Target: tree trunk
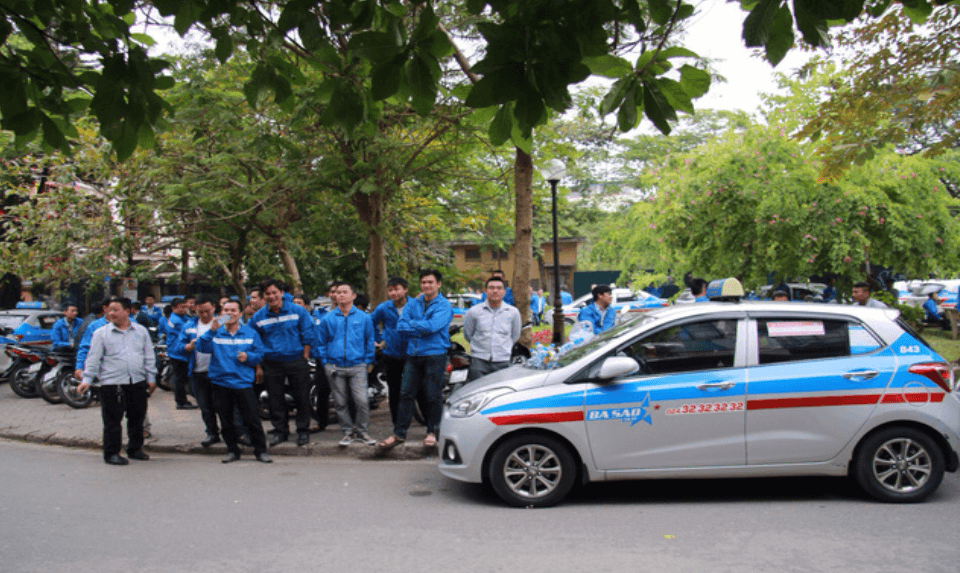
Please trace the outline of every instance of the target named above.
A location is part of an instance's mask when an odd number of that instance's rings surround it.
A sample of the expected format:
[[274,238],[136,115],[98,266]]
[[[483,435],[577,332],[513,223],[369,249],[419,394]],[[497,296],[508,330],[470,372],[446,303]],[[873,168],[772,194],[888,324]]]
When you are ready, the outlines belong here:
[[361,222],[367,227],[369,244],[367,261],[368,269],[366,292],[370,299],[371,308],[387,299],[386,287],[387,277],[386,262],[384,241],[379,229],[383,217],[384,195],[380,193],[358,194],[352,197],[352,202],[357,210]]
[[286,247],[282,242],[278,242],[277,249],[283,263],[285,271],[291,282],[289,286],[291,294],[298,294],[303,292],[303,287],[302,282],[296,262]]
[[178,287],[178,294],[183,295],[187,293],[189,278],[189,260],[190,254],[187,249],[183,249],[181,253],[181,266],[180,279]]
[[[514,181],[515,185],[515,219],[514,262],[513,291],[514,303],[520,312],[522,323],[530,322],[530,277],[532,261],[532,225],[533,221],[532,200],[532,157],[520,149],[516,148]],[[520,342],[529,347],[532,341],[532,329],[524,329],[521,333]]]

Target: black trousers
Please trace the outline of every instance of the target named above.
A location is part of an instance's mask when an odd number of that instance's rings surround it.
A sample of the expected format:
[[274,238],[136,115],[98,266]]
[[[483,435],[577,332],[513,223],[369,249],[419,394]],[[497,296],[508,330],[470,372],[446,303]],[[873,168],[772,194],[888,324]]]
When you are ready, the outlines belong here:
[[170,362],[173,372],[174,394],[176,405],[181,406],[188,403],[187,394],[187,389],[190,382],[189,369],[189,362],[171,358]]
[[296,428],[298,433],[309,433],[311,410],[309,396],[310,379],[309,366],[306,360],[302,356],[288,362],[268,360],[263,360],[261,364],[264,375],[264,381],[269,398],[271,422],[275,432],[282,435],[289,435],[289,419],[285,395],[287,388],[285,383],[289,380],[289,390],[297,411],[296,416]]
[[192,375],[192,389],[204,423],[207,435],[218,435],[220,433],[217,422],[217,414],[214,408],[212,384],[207,373],[194,371]]
[[[388,389],[388,399],[392,422],[395,424],[398,410],[402,385],[404,367],[406,363],[406,359],[392,357],[384,354],[381,359],[381,366],[384,373]],[[419,407],[419,411],[424,415],[428,410],[428,405],[425,388],[421,388],[417,395],[416,400]]]
[[105,458],[120,453],[122,444],[122,420],[126,411],[128,440],[127,453],[142,449],[144,440],[143,431],[144,418],[147,412],[147,400],[148,396],[146,380],[135,384],[115,385],[101,385],[100,390],[100,397],[101,413],[104,427],[103,432],[103,453]]
[[329,382],[322,364],[318,360],[313,379],[313,383],[316,387],[317,391],[317,406],[314,415],[318,423],[320,430],[325,429],[329,423],[329,403],[331,391]]
[[266,439],[258,411],[258,403],[254,390],[250,387],[238,389],[225,387],[212,383],[212,396],[215,411],[219,417],[222,430],[222,436],[228,451],[240,456],[240,449],[237,442],[239,432],[234,422],[235,411],[239,410],[243,426],[250,438],[255,454],[266,452]]

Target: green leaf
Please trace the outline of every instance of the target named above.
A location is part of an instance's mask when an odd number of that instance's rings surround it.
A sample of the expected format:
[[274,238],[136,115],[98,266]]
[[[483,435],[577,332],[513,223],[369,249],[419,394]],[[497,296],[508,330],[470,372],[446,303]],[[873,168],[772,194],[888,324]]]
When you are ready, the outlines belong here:
[[669,78],[659,78],[653,81],[666,100],[667,104],[676,110],[682,111],[692,115],[695,111],[690,97],[687,93],[682,84]]
[[229,34],[224,34],[217,39],[214,52],[219,62],[223,63],[227,61],[233,53],[234,47],[233,40]]
[[45,115],[41,114],[42,118],[43,138],[44,143],[65,153],[69,153],[69,145],[66,138],[55,122]]
[[669,21],[673,13],[673,9],[668,0],[648,0],[651,20],[658,25],[664,25]]
[[372,87],[371,86],[372,97],[376,100],[383,100],[397,93],[399,89],[403,76],[404,66],[404,58],[400,56],[389,61],[378,64],[374,67],[371,73]]
[[35,133],[40,126],[44,118],[43,114],[35,108],[28,108],[24,112],[14,116],[9,116],[5,115],[0,123],[3,129],[11,131],[18,136],[26,136]]
[[682,47],[674,46],[676,47],[668,47],[662,50],[661,51],[657,59],[663,59],[680,57],[693,58],[699,58],[699,55],[692,51]]
[[354,35],[349,41],[348,46],[349,50],[355,52],[362,57],[376,63],[385,61],[396,57],[401,51],[403,47],[397,42],[397,38],[392,34],[384,32],[365,32]]
[[156,145],[156,139],[154,131],[149,125],[142,125],[138,131],[138,147],[145,149],[154,149]]
[[617,115],[618,126],[621,132],[626,132],[636,127],[638,119],[638,105],[635,97],[637,85],[631,84],[629,88],[625,93]]
[[693,99],[699,98],[708,92],[711,82],[710,74],[704,70],[689,65],[685,65],[680,68],[680,82],[683,88],[689,96]]
[[606,55],[602,56],[584,58],[583,62],[589,69],[592,74],[609,78],[619,78],[633,72],[633,68],[629,62],[622,58],[611,55]]
[[664,135],[668,135],[671,131],[671,127],[668,120],[676,121],[677,117],[674,109],[669,105],[664,97],[654,84],[645,84],[643,92],[644,94],[644,110],[645,114]]
[[493,146],[498,147],[504,144],[510,137],[513,127],[513,104],[507,103],[500,106],[493,120],[490,125],[489,132],[490,141]]
[[636,83],[634,77],[626,77],[619,80],[613,84],[601,103],[598,111],[601,116],[605,116],[610,114],[620,106],[626,96],[628,89]]
[[317,18],[311,14],[300,21],[298,31],[305,48],[312,53],[316,52],[327,40],[326,36]]
[[412,94],[412,103],[415,110],[422,116],[426,116],[432,110],[436,97],[436,87],[429,62],[423,56],[416,54],[405,66],[407,84]]
[[175,79],[171,76],[156,76],[154,84],[154,88],[157,90],[166,90],[174,87],[175,83]]
[[136,33],[131,33],[130,36],[132,39],[144,45],[149,47],[155,45],[156,41],[150,36],[146,34]]
[[777,12],[770,29],[770,34],[765,46],[765,52],[768,60],[775,66],[781,61],[792,47],[794,43],[793,22],[793,18],[789,10],[785,7],[781,7]]
[[768,40],[772,23],[782,5],[783,0],[760,0],[753,8],[745,20],[743,26],[742,36],[747,47],[764,47]]
[[511,140],[516,147],[528,154],[532,154],[533,148],[532,130],[526,131],[520,129],[518,125],[515,123],[511,133]]

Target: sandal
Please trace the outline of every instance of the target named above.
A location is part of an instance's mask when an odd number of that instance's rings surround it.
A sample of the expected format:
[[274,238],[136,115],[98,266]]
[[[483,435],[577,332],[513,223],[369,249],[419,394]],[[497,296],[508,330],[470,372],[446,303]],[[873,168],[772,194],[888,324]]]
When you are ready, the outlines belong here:
[[405,440],[394,435],[390,435],[379,443],[377,447],[381,449],[390,449],[398,445],[403,443]]
[[430,447],[436,447],[437,443],[436,437],[432,434],[427,434],[425,438],[423,443],[424,447],[432,448]]

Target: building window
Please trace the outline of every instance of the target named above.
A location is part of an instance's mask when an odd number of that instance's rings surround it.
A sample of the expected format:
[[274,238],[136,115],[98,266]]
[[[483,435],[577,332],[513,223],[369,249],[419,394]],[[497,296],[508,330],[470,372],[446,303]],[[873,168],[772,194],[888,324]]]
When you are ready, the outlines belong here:
[[469,248],[464,251],[465,260],[470,261],[479,261],[481,258],[481,254],[479,248]]
[[508,259],[508,255],[507,251],[502,250],[498,249],[491,249],[491,260],[499,260],[503,261]]

